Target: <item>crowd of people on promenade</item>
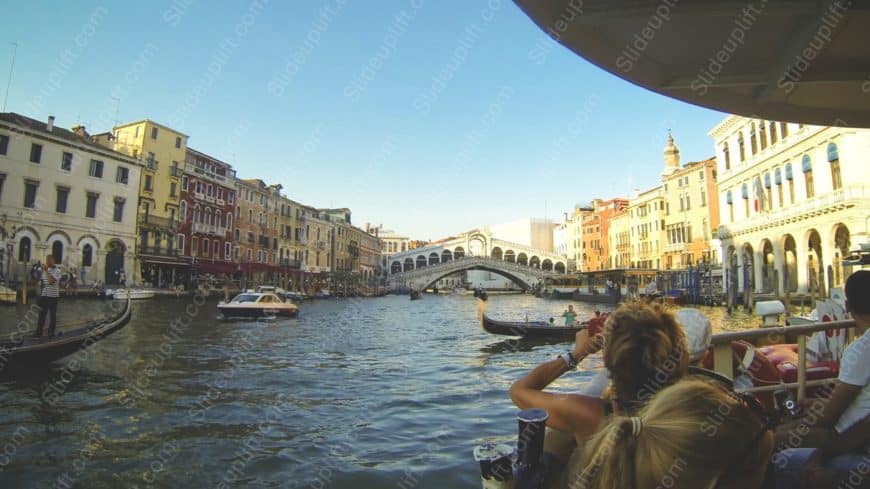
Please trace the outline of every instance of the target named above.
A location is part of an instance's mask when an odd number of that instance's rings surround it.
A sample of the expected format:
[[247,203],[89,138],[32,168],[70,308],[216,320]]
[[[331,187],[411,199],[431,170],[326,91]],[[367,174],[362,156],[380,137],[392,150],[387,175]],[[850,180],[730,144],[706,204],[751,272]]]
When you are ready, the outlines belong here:
[[[550,487],[603,489],[706,488],[774,489],[793,488],[870,488],[870,288],[870,270],[857,270],[846,280],[846,306],[856,323],[856,339],[847,349],[841,361],[838,378],[828,398],[809,398],[800,402],[799,412],[784,415],[765,408],[751,393],[736,394],[732,380],[698,366],[710,348],[712,332],[709,320],[696,309],[684,309],[673,314],[657,303],[626,302],[609,316],[603,333],[591,337],[586,329],[578,332],[573,349],[537,367],[511,385],[510,398],[520,409],[541,408],[547,411],[548,438],[568,437],[570,444],[555,449],[562,468],[549,474]],[[546,391],[547,386],[601,349],[604,367],[582,393],[570,394]],[[573,321],[573,308],[564,313],[566,324]]]

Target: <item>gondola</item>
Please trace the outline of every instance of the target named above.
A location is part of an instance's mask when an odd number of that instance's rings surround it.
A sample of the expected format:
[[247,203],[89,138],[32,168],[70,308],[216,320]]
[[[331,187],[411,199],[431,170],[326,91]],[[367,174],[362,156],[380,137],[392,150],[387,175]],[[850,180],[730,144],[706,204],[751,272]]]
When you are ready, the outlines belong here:
[[409,294],[410,300],[417,300],[421,298],[421,294],[419,291],[415,290],[412,289]]
[[42,366],[89,347],[100,340],[119,330],[131,320],[132,300],[128,299],[125,303],[124,309],[112,318],[91,322],[85,326],[69,330],[59,330],[54,337],[30,337],[26,336],[17,341],[0,341],[0,371],[5,371],[27,367],[33,367]]
[[572,326],[555,326],[543,321],[515,322],[494,320],[483,313],[481,321],[482,328],[487,332],[493,334],[511,336],[538,337],[573,338],[577,332],[588,327],[589,322],[585,321]]

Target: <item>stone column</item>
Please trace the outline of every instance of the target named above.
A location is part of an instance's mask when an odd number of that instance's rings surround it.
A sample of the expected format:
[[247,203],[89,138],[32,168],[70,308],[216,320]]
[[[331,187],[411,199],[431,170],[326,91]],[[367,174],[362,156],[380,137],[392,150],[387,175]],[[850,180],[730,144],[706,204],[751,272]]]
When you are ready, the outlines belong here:
[[774,269],[776,272],[775,277],[776,281],[775,286],[775,291],[777,295],[782,296],[784,295],[787,287],[785,280],[786,275],[785,268],[786,268],[785,253],[783,248],[775,246],[773,250],[774,252]]
[[801,250],[801,246],[799,244],[796,251],[796,257],[797,291],[799,293],[808,293],[809,276],[808,275],[808,265],[809,261],[808,259],[809,253],[807,249]]

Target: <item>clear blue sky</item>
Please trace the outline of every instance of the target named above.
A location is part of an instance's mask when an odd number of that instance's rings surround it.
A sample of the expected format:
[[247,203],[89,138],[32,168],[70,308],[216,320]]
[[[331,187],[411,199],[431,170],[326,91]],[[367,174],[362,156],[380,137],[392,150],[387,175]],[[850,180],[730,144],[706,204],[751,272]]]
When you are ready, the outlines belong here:
[[648,189],[658,183],[668,128],[672,130],[685,162],[707,158],[714,153],[707,131],[725,116],[646,91],[601,70],[548,39],[511,1],[419,0],[226,1],[162,0],[120,6],[118,2],[15,1],[5,6],[0,51],[0,78],[4,92],[14,43],[19,43],[7,109],[40,119],[53,114],[64,128],[81,121],[93,133],[111,129],[117,103],[120,122],[149,118],[187,133],[191,147],[233,163],[240,176],[281,184],[290,198],[316,206],[350,206],[355,224],[380,223],[418,239],[435,238],[479,226],[527,217],[558,217],[577,202],[630,195],[632,188]]

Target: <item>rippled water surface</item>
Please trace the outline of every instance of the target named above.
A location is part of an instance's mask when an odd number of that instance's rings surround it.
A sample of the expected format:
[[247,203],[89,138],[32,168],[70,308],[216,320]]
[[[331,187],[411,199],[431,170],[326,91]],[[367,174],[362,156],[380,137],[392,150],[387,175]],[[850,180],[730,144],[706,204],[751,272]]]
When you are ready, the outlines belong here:
[[[348,487],[371,488],[393,487],[442,488],[479,487],[478,470],[471,457],[472,446],[484,439],[514,440],[516,412],[506,393],[511,382],[536,365],[571,346],[520,341],[483,333],[477,320],[478,302],[470,296],[444,295],[413,302],[404,297],[303,302],[299,319],[264,322],[218,322],[214,300],[198,306],[189,299],[155,299],[134,304],[133,319],[127,327],[96,345],[89,353],[23,376],[0,377],[0,487],[205,487]],[[490,296],[488,314],[505,319],[539,319],[560,314],[568,302],[546,301],[523,295]],[[62,301],[59,314],[63,322],[110,315],[111,302],[83,299]],[[722,309],[705,309],[718,329],[757,327],[758,321],[743,314],[726,315]],[[562,376],[553,389],[576,390],[600,365],[600,358],[589,358],[583,366],[588,370]],[[4,338],[24,316],[24,306],[0,308],[0,324]],[[576,303],[582,317],[591,313],[594,307]]]

